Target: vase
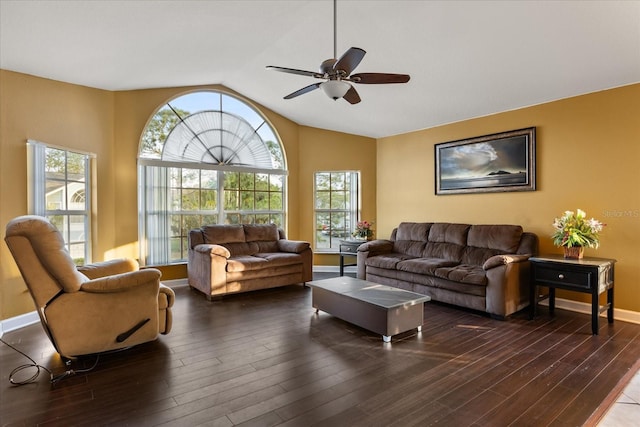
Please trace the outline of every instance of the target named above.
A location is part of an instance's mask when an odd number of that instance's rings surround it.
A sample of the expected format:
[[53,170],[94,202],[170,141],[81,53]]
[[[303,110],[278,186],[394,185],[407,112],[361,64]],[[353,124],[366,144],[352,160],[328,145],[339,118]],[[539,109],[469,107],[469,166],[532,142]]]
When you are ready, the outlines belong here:
[[582,259],[583,257],[584,251],[584,247],[580,246],[576,246],[572,247],[564,246],[564,258],[569,259]]

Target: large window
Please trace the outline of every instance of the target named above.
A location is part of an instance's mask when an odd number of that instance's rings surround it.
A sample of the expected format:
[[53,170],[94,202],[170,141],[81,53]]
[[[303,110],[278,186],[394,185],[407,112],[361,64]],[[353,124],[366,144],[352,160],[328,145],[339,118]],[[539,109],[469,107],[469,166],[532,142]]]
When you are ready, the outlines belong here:
[[187,258],[189,230],[206,224],[249,224],[272,223],[285,228],[286,171],[283,151],[275,132],[261,114],[249,105],[230,95],[212,91],[203,91],[180,96],[161,107],[151,119],[142,136],[139,158],[139,196],[141,259],[147,266],[183,261]]
[[315,224],[316,228],[315,239],[315,249],[319,252],[336,252],[339,248],[339,240],[349,238],[357,223],[359,215],[359,186],[360,176],[357,171],[333,171],[329,172],[317,172],[314,177],[315,201]]
[[90,193],[91,159],[96,156],[90,154],[76,152],[51,146],[35,141],[29,140],[27,145],[28,149],[29,175],[29,213],[46,217],[56,226],[63,236],[66,248],[77,265],[82,265],[91,261],[90,219],[91,215]]

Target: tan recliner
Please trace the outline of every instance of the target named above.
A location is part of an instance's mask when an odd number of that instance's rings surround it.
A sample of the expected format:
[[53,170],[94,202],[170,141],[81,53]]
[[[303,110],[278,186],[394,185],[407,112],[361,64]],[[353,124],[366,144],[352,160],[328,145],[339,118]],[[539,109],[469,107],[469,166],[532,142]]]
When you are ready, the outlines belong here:
[[132,346],[157,339],[159,333],[166,334],[170,331],[172,323],[171,309],[175,296],[173,291],[159,282],[161,272],[156,269],[140,269],[135,260],[120,259],[76,267],[65,247],[61,234],[46,218],[35,216],[21,216],[7,223],[5,240],[15,260],[33,299],[42,324],[58,353],[65,358],[98,353]]

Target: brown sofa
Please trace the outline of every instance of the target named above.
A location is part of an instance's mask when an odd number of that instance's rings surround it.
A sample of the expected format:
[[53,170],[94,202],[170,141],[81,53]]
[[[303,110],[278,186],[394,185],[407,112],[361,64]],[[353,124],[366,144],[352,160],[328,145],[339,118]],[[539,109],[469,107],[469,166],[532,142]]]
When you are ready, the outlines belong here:
[[412,291],[429,296],[434,300],[486,312],[495,317],[501,319],[528,306],[529,272],[529,257],[538,254],[538,239],[535,234],[526,232],[519,225],[479,225],[440,223],[417,223],[403,222],[393,231],[389,240],[376,240],[360,245],[357,255],[357,274],[359,278]]
[[191,287],[202,292],[210,299],[215,296],[308,282],[312,279],[313,254],[308,242],[288,240],[283,231],[272,225],[206,225],[201,228],[191,230],[189,234],[188,265],[188,282]]

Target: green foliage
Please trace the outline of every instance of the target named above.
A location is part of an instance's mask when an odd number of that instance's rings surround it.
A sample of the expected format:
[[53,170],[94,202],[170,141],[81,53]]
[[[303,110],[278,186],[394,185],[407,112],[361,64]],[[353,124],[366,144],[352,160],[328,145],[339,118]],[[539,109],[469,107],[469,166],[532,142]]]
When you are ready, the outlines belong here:
[[146,157],[150,157],[159,158],[162,153],[163,147],[167,137],[171,131],[180,121],[181,117],[185,117],[190,114],[187,110],[163,108],[156,113],[147,126],[146,131],[142,138],[141,154]]
[[572,211],[565,211],[561,218],[554,218],[554,225],[555,231],[552,237],[553,241],[556,246],[577,247],[586,247],[599,248],[599,238],[598,233],[601,232],[605,224],[593,218],[587,220],[585,211],[578,209],[576,213]]

